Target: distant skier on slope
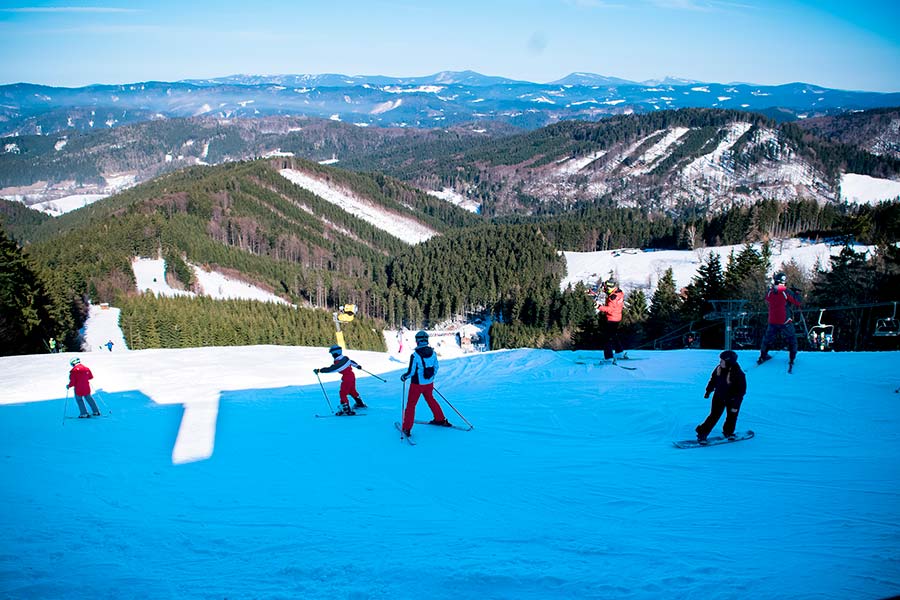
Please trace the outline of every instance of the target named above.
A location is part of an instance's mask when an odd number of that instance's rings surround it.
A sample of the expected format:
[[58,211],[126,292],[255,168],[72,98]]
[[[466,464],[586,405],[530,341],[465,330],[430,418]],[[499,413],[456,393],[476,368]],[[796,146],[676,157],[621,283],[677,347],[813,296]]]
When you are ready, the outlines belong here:
[[340,415],[354,415],[355,411],[349,406],[349,397],[353,397],[355,401],[354,408],[366,408],[367,406],[362,400],[356,388],[356,378],[353,368],[361,369],[360,365],[348,357],[343,355],[343,349],[338,345],[333,345],[329,348],[329,352],[334,360],[333,364],[324,368],[314,369],[314,374],[324,373],[341,372],[341,383],[339,391],[341,405],[341,409],[335,414]]
[[756,364],[761,364],[771,358],[767,349],[772,345],[779,334],[785,336],[789,350],[789,370],[792,369],[798,349],[798,345],[792,317],[787,314],[788,303],[799,307],[801,303],[793,291],[789,290],[786,285],[786,274],[778,271],[773,277],[773,284],[769,289],[765,298],[768,305],[768,326],[760,348],[760,355]]
[[433,393],[434,382],[438,369],[438,360],[434,349],[428,345],[429,337],[426,332],[419,330],[415,336],[417,347],[411,355],[408,370],[401,377],[402,382],[412,378],[408,394],[406,407],[403,415],[402,432],[409,437],[415,418],[415,408],[421,394],[423,395],[434,417],[430,424],[439,425],[450,427],[451,425],[444,415],[440,406],[434,398]]
[[85,406],[85,399],[91,407],[93,416],[100,416],[101,414],[91,394],[91,389],[89,381],[93,378],[92,372],[85,365],[81,364],[80,359],[76,357],[70,361],[71,369],[69,375],[69,382],[66,389],[74,387],[74,396],[80,412],[79,418],[90,418],[91,414],[89,414]]
[[720,363],[713,371],[710,379],[706,387],[704,398],[709,398],[713,394],[710,412],[705,421],[696,427],[697,439],[701,444],[705,444],[708,436],[719,420],[723,412],[727,409],[726,419],[723,428],[723,436],[729,439],[734,439],[736,424],[742,401],[746,392],[746,376],[737,362],[738,356],[734,351],[726,350],[720,354]]
[[625,358],[622,344],[618,336],[618,330],[622,317],[624,305],[624,293],[618,286],[616,280],[610,279],[603,284],[607,296],[604,304],[597,300],[595,304],[598,313],[605,314],[606,320],[603,328],[604,334],[604,360]]

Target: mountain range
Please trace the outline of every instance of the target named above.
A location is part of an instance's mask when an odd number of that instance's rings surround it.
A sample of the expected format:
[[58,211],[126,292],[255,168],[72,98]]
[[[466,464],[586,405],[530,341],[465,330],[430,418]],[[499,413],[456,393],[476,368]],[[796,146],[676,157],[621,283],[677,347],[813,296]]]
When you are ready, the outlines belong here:
[[33,204],[79,195],[108,195],[171,171],[195,165],[211,165],[264,157],[295,157],[356,171],[383,173],[489,216],[567,211],[579,203],[600,201],[645,209],[675,210],[685,206],[715,212],[734,203],[749,204],[762,199],[808,198],[822,203],[840,200],[843,175],[849,173],[894,180],[900,175],[900,110],[893,108],[784,123],[751,112],[715,109],[692,109],[614,116],[598,121],[567,121],[532,130],[519,129],[498,121],[485,121],[434,129],[359,127],[332,120],[290,116],[226,119],[209,116],[158,120],[95,131],[0,137],[0,196]]
[[837,90],[806,83],[794,83],[772,86],[743,83],[716,83],[670,78],[655,81],[635,82],[589,73],[574,73],[554,82],[538,83],[488,76],[470,71],[442,72],[423,77],[348,76],[339,74],[301,75],[235,75],[223,78],[166,82],[147,82],[67,88],[22,83],[0,86],[0,135],[52,134],[63,131],[92,131],[152,120],[204,116],[227,119],[281,115],[302,116],[339,120],[361,126],[434,128],[475,121],[491,120],[531,129],[568,119],[597,120],[614,115],[693,107],[716,108],[761,112],[781,121],[900,105],[900,94]]

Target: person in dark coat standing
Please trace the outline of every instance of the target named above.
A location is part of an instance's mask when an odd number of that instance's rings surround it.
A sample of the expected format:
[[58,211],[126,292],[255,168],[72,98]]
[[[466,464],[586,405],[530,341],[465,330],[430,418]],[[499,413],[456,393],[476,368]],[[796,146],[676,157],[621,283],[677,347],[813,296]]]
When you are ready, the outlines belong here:
[[440,406],[434,398],[433,394],[434,382],[438,369],[438,360],[435,351],[428,345],[429,337],[426,331],[418,331],[415,336],[417,346],[410,358],[408,370],[401,377],[401,381],[405,382],[411,378],[411,382],[403,417],[402,430],[405,435],[409,437],[415,418],[415,408],[420,396],[424,396],[427,403],[433,414],[433,419],[430,424],[450,427],[451,425],[444,415]]
[[101,414],[91,394],[91,389],[89,381],[93,378],[92,372],[76,357],[70,361],[71,369],[69,375],[69,382],[66,389],[74,387],[74,396],[80,412],[79,418],[88,418],[91,416],[88,412],[85,406],[85,400],[91,406],[93,416],[100,416]]
[[761,364],[771,358],[767,349],[772,345],[779,334],[785,336],[789,350],[789,367],[792,367],[798,350],[798,345],[792,317],[788,313],[788,304],[800,307],[801,303],[794,292],[786,287],[786,274],[778,271],[773,277],[773,284],[768,291],[765,299],[768,305],[768,326],[760,348],[760,355],[756,363]]
[[746,390],[746,378],[744,373],[737,362],[738,358],[734,351],[726,350],[720,354],[720,363],[713,371],[706,388],[704,397],[709,398],[713,393],[710,412],[705,421],[696,427],[697,439],[701,444],[705,444],[708,436],[719,420],[723,412],[727,411],[725,422],[723,426],[723,435],[730,440],[734,438],[737,419]]
[[343,354],[341,346],[337,345],[332,345],[329,350],[334,360],[333,364],[324,368],[314,369],[314,373],[328,373],[337,372],[341,373],[341,383],[339,391],[341,405],[341,409],[335,414],[340,415],[356,415],[355,411],[349,406],[349,397],[353,397],[355,401],[354,408],[367,408],[367,406],[362,400],[356,388],[356,378],[353,368],[361,369],[360,365]]
[[604,360],[625,358],[622,344],[618,335],[618,329],[621,322],[624,305],[624,293],[618,286],[616,281],[610,279],[603,284],[607,296],[605,303],[596,302],[597,312],[606,316],[604,328]]

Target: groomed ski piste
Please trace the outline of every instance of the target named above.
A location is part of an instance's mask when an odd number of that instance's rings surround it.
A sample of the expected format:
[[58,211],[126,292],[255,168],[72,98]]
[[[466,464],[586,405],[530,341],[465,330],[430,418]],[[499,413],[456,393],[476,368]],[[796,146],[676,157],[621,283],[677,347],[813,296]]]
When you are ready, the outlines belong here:
[[[369,407],[364,418],[316,419],[329,408],[311,369],[330,363],[326,348],[244,347],[69,353],[0,358],[0,504],[0,598],[536,598],[881,598],[900,594],[900,400],[900,353],[801,353],[790,376],[784,351],[757,368],[755,351],[738,352],[750,386],[737,427],[757,432],[751,441],[687,450],[673,448],[673,441],[689,438],[710,407],[702,392],[719,353],[714,350],[632,351],[634,372],[599,363],[599,352],[499,351],[442,360],[436,387],[476,428],[469,431],[415,424],[411,447],[392,425],[400,416],[406,354],[347,351],[349,356],[387,383],[360,372],[358,388]],[[64,386],[73,355],[94,371],[94,389],[107,418],[63,420],[77,411]],[[338,377],[322,377],[333,407],[337,402]],[[416,418],[430,419],[427,405],[420,400]],[[463,425],[458,415],[444,403],[449,420]]]

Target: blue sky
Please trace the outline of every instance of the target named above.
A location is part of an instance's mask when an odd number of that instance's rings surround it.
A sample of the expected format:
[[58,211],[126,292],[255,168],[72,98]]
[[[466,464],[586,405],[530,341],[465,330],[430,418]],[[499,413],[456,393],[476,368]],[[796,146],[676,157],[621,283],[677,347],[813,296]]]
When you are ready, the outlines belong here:
[[776,84],[800,81],[836,88],[900,92],[900,2],[893,1],[615,0],[418,0],[270,1],[252,4],[243,0],[191,0],[51,2],[0,0],[0,35],[4,41],[0,63],[0,84],[26,82],[63,86],[211,77],[235,74],[337,73],[360,75],[421,76],[445,70],[473,70],[486,74],[547,83],[577,70],[639,81],[670,75],[707,81]]

